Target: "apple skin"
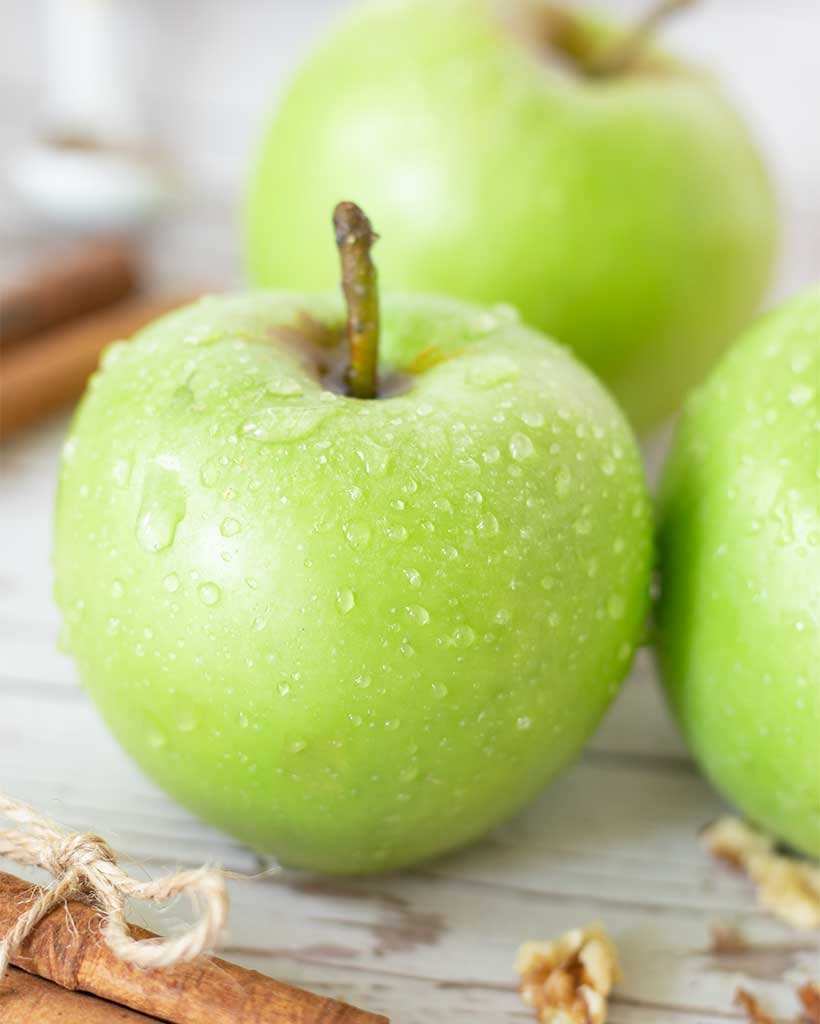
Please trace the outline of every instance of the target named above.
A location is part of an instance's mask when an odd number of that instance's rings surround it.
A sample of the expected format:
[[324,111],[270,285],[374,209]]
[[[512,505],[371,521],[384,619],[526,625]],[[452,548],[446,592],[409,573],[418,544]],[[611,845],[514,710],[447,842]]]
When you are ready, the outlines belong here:
[[[401,0],[364,5],[346,16],[299,71],[261,143],[246,202],[246,250],[250,276],[265,287],[329,289],[337,277],[323,212],[346,195],[365,205],[384,236],[378,259],[386,280],[401,288],[446,293],[482,303],[511,302],[527,321],[568,345],[608,384],[639,430],[654,424],[674,409],[754,312],[768,280],[774,245],[775,219],[771,189],[746,129],[710,77],[670,62],[665,70],[592,80],[559,68],[500,27],[482,0]],[[280,246],[281,238],[299,239],[291,249]]]
[[693,754],[717,787],[751,819],[803,852],[820,857],[820,288],[814,288],[758,321],[689,402],[664,478],[661,499],[662,596],[659,607],[661,664],[671,702]]
[[151,777],[201,816],[287,863],[338,873],[392,869],[470,841],[521,806],[576,755],[614,695],[629,665],[646,613],[652,542],[649,507],[640,459],[627,422],[605,390],[568,352],[518,323],[513,310],[484,310],[437,298],[390,296],[383,303],[382,372],[387,375],[432,345],[446,360],[414,378],[406,392],[368,402],[325,391],[273,337],[304,310],[326,323],[341,321],[341,303],[334,298],[261,293],[203,300],[110,349],[75,418],[62,465],[56,516],[56,591],[82,679],[116,736]]

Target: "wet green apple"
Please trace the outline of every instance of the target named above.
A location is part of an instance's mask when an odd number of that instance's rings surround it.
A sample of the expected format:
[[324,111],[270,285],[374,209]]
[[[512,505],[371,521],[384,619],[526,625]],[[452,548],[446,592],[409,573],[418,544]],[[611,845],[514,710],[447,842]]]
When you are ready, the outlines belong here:
[[[380,254],[381,268],[396,287],[447,293],[476,302],[511,302],[530,323],[566,343],[605,380],[640,429],[671,411],[753,313],[769,276],[775,230],[772,194],[750,135],[712,77],[644,46],[623,46],[624,32],[538,2],[497,4],[487,0],[396,0],[362,4],[341,21],[298,72],[261,142],[247,198],[246,250],[251,277],[265,286],[304,289],[331,287],[336,269],[325,239],[324,210],[348,194],[368,207],[385,235]],[[300,240],[290,250],[278,244],[284,236]]]
[[145,770],[181,802],[258,849],[292,863],[331,872],[362,872],[407,864],[465,843],[519,808],[575,756],[607,707],[630,663],[646,612],[651,542],[648,501],[638,451],[624,416],[596,379],[565,350],[523,325],[508,308],[481,308],[444,298],[389,293],[382,302],[377,395],[352,398],[346,341],[365,321],[348,314],[336,296],[260,293],[206,298],[109,349],[78,411],[65,448],[57,503],[55,561],[57,596],[82,679],[116,736]]
[[820,288],[814,288],[756,323],[692,399],[683,420],[665,476],[661,505],[662,598],[659,607],[661,661],[671,701],[694,755],[717,786],[752,820],[802,851],[820,856]]

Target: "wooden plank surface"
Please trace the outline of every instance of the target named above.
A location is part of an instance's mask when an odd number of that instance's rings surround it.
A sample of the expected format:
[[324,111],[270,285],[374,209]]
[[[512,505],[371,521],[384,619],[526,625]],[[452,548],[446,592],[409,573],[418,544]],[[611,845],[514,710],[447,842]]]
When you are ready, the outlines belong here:
[[[712,1024],[743,1018],[732,1006],[733,989],[742,982],[756,992],[785,1020],[794,1019],[794,985],[820,971],[817,939],[790,932],[757,909],[745,881],[711,862],[698,850],[697,831],[723,808],[688,760],[659,695],[649,657],[642,655],[607,721],[581,758],[532,808],[469,850],[413,871],[366,880],[329,880],[293,872],[279,872],[253,882],[232,882],[233,909],[225,956],[289,981],[389,1014],[397,1024],[463,1021],[482,1023],[531,1019],[516,995],[511,963],[517,946],[523,939],[553,936],[570,927],[596,920],[605,923],[622,951],[626,976],[612,1007],[612,1024]],[[3,451],[1,532],[5,542],[0,583],[0,785],[72,827],[99,831],[130,859],[134,872],[153,875],[173,865],[216,861],[240,872],[258,872],[261,863],[251,852],[188,815],[147,781],[118,749],[76,681],[72,663],[57,650],[58,617],[52,603],[49,561],[52,499],[64,422],[61,418],[21,438]],[[171,929],[188,915],[185,905],[162,909],[135,907],[135,920],[157,930]],[[715,949],[711,931],[718,922],[738,927],[751,945],[745,953],[727,955]]]

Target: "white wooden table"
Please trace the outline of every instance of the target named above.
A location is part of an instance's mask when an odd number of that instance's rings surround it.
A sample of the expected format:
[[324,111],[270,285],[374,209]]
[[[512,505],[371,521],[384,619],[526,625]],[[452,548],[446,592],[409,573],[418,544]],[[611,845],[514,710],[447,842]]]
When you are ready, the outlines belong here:
[[[467,851],[401,875],[360,880],[330,880],[289,872],[257,881],[232,883],[232,916],[224,955],[280,978],[388,1014],[396,1024],[522,1021],[533,1019],[516,994],[511,962],[522,939],[555,937],[567,928],[597,920],[606,924],[622,953],[626,977],[612,1005],[611,1024],[707,1024],[744,1019],[731,1005],[736,985],[746,984],[785,1020],[795,1019],[794,985],[820,973],[818,938],[791,932],[757,909],[749,885],[711,861],[697,848],[697,829],[724,809],[686,756],[659,696],[648,658],[642,657],[608,718],[581,758],[531,809]],[[3,451],[0,586],[0,785],[69,826],[101,833],[130,860],[136,873],[154,875],[171,866],[215,862],[244,873],[258,871],[259,861],[249,850],[196,820],[147,781],[114,743],[76,679],[72,663],[57,651],[58,617],[52,601],[49,563],[53,491],[65,419],[58,419],[8,445]],[[728,955],[715,950],[711,930],[717,923],[736,925],[751,944],[745,953]],[[159,931],[177,926],[189,910],[180,904],[163,911],[136,909],[134,918]]]

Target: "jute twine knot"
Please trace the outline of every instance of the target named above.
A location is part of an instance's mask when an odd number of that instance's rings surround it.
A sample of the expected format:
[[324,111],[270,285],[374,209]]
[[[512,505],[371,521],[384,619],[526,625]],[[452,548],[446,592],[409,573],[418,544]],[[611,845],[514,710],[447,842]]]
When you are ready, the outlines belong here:
[[[159,968],[194,959],[216,945],[227,919],[228,903],[225,875],[221,871],[205,867],[182,871],[154,881],[138,882],[118,865],[115,854],[104,840],[95,835],[66,833],[27,804],[10,798],[0,792],[0,814],[21,826],[0,831],[0,855],[24,864],[42,867],[56,877],[54,884],[39,893],[0,942],[0,981],[12,959],[41,920],[59,904],[69,899],[80,899],[97,907],[103,918],[102,934],[107,944],[119,958],[142,968]],[[182,893],[187,894],[201,911],[197,921],[178,936],[137,940],[131,937],[125,913],[126,898],[164,902]]]

